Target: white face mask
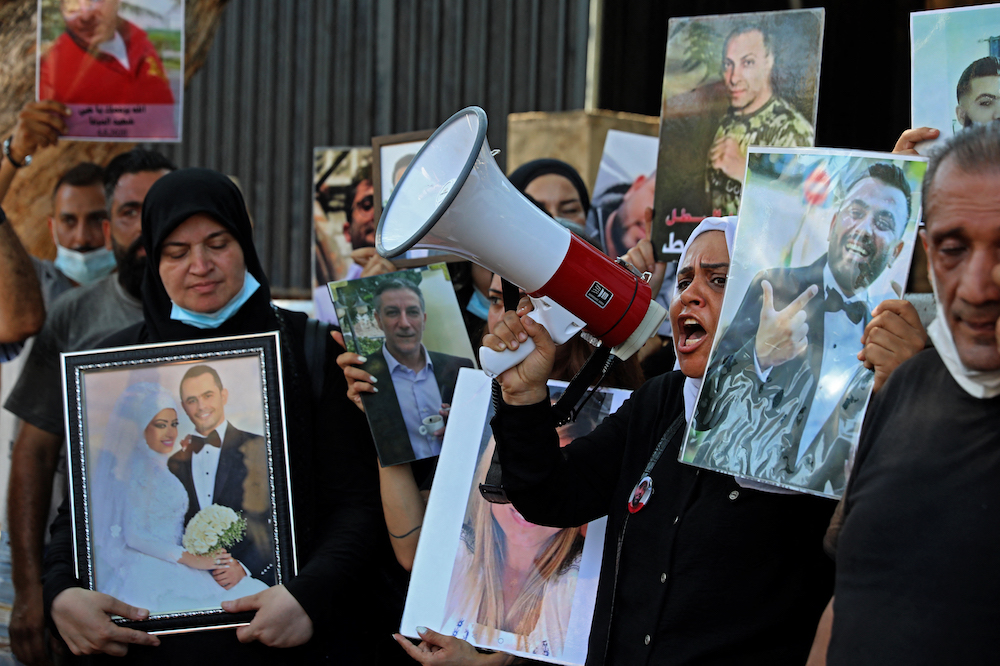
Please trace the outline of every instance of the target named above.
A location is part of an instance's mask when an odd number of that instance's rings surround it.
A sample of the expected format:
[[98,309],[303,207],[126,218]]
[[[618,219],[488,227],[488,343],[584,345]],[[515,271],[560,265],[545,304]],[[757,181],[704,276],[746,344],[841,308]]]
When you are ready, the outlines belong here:
[[961,361],[951,330],[948,325],[935,280],[932,267],[928,272],[935,298],[937,315],[927,329],[928,335],[946,367],[956,383],[972,397],[981,399],[992,398],[1000,394],[1000,371],[978,371],[968,369]]
[[112,251],[104,247],[85,252],[81,252],[56,244],[57,250],[57,256],[54,262],[55,267],[72,280],[82,285],[90,284],[110,274],[116,267],[116,262]]
[[171,319],[202,329],[214,329],[220,326],[237,312],[256,291],[260,287],[260,283],[247,271],[245,272],[243,287],[228,303],[219,310],[213,313],[200,313],[187,310],[173,303],[170,315]]

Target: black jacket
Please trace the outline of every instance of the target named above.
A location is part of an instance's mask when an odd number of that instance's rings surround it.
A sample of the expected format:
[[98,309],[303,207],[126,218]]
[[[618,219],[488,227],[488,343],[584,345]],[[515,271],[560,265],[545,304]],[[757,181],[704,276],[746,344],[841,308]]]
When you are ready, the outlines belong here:
[[[835,503],[814,496],[774,494],[741,488],[732,477],[678,463],[684,428],[678,430],[652,470],[653,494],[644,509],[629,515],[626,506],[660,438],[683,409],[683,376],[677,371],[648,380],[617,413],[607,418],[593,433],[560,449],[548,402],[524,407],[500,406],[492,424],[502,464],[504,488],[519,511],[531,522],[559,526],[579,525],[606,514],[609,518],[587,664],[648,664],[804,664],[820,617],[832,591],[833,567],[822,548],[822,539]],[[624,533],[621,551],[616,565],[618,538]]]
[[[239,511],[248,522],[245,538],[231,548],[231,554],[246,567],[252,576],[270,586],[275,584],[274,559],[271,549],[270,535],[274,532],[270,523],[271,505],[269,494],[256,499],[252,503],[256,508],[252,511],[244,500],[246,489],[244,483],[248,475],[248,465],[266,461],[265,443],[261,436],[242,431],[229,424],[226,429],[226,437],[222,440],[213,494],[213,503]],[[194,484],[192,472],[192,452],[190,448],[179,450],[168,459],[167,467],[181,482],[188,494],[188,509],[184,519],[185,526],[202,508]]]

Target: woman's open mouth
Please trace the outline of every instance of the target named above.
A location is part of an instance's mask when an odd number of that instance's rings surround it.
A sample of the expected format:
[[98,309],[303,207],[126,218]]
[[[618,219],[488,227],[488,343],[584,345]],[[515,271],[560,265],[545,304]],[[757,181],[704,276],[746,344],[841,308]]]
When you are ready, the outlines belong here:
[[678,320],[679,337],[677,347],[678,351],[684,353],[692,351],[700,345],[707,337],[707,332],[699,321],[693,317],[687,316],[681,316]]

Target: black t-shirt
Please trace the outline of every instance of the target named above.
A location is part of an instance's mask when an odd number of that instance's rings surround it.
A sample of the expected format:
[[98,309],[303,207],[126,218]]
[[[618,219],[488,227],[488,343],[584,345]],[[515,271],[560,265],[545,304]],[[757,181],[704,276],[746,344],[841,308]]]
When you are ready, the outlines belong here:
[[873,401],[861,437],[858,457],[844,503],[845,517],[838,544],[833,634],[827,664],[852,666],[898,664],[981,664],[998,662],[996,637],[1000,621],[1000,579],[995,572],[1000,561],[1000,398],[976,399],[965,392],[951,377],[936,350],[926,350],[898,368]]

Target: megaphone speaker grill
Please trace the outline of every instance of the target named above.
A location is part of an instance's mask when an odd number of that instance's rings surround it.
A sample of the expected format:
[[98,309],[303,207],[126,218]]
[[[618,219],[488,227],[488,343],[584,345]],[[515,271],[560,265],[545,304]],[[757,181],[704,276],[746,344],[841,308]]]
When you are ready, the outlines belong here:
[[588,330],[612,348],[629,342],[626,357],[643,344],[665,318],[665,310],[653,301],[649,286],[637,276],[574,235],[534,205],[511,185],[496,163],[486,139],[487,117],[482,108],[470,107],[453,115],[427,140],[396,185],[381,216],[376,233],[376,250],[387,259],[414,248],[439,250],[463,256],[517,284],[534,296],[547,296],[584,322]]

